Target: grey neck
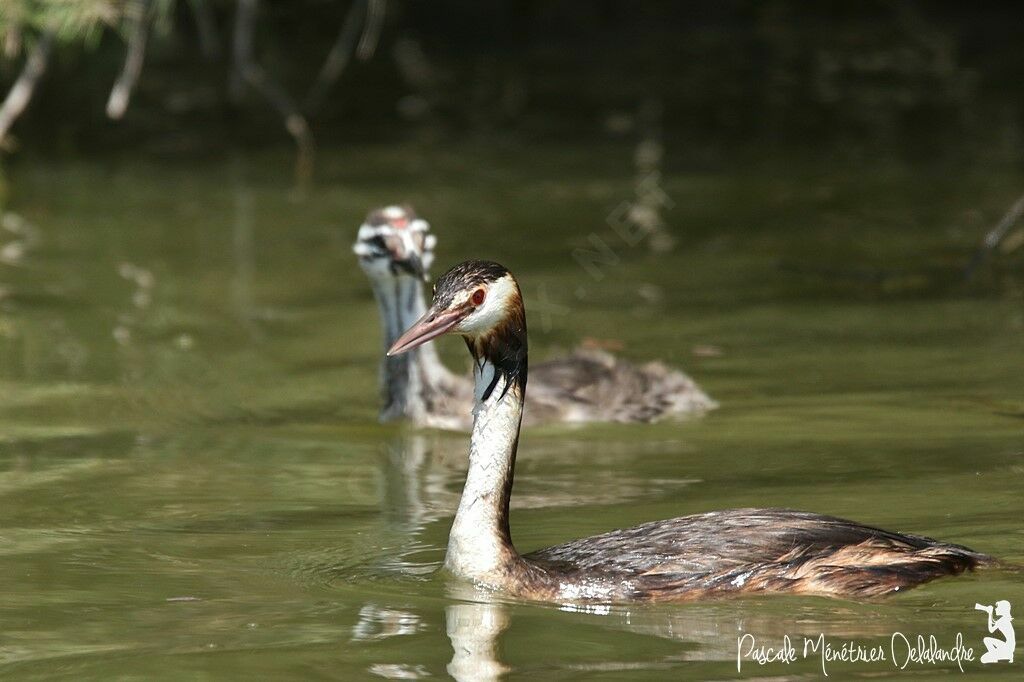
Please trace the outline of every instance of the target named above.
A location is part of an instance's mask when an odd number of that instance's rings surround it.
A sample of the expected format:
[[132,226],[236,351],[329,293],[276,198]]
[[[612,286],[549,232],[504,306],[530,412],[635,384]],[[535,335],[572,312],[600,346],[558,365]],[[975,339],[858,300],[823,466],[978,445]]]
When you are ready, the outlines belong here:
[[456,516],[450,533],[445,565],[453,574],[489,585],[498,585],[504,565],[518,556],[513,548],[509,528],[509,506],[524,399],[519,387],[514,385],[506,393],[503,378],[498,378],[498,383],[485,401],[481,396],[494,379],[495,367],[486,362],[473,368],[476,388],[474,414],[467,478]]
[[[428,343],[410,352],[392,357],[385,357],[381,366],[381,381],[384,403],[380,416],[382,421],[406,417],[416,419],[425,416],[429,406],[428,396],[438,388],[448,375],[432,343]],[[426,312],[423,294],[423,282],[411,276],[397,276],[391,278],[373,279],[373,287],[380,311],[384,350],[388,350],[398,337]]]

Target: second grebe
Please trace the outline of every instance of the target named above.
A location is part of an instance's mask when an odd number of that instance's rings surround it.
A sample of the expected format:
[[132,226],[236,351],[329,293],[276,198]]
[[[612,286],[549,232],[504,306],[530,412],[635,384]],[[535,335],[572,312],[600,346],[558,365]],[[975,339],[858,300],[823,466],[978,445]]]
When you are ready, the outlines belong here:
[[531,599],[554,601],[598,600],[602,601],[687,600],[728,594],[780,592],[851,597],[872,597],[892,593],[942,576],[956,574],[991,560],[969,549],[920,536],[900,534],[833,517],[783,509],[742,509],[712,512],[643,524],[520,555],[511,541],[508,511],[527,381],[527,338],[525,312],[517,282],[502,265],[485,261],[467,261],[451,269],[438,280],[431,308],[393,344],[387,355],[395,357],[447,332],[463,336],[474,360],[475,402],[467,480],[449,537],[445,566],[451,573],[486,587]]
[[[531,402],[523,420],[528,424],[548,422],[652,422],[663,418],[700,415],[718,406],[685,374],[656,361],[639,366],[600,350],[580,349],[565,357],[538,364],[533,368]],[[432,260],[436,240],[429,227],[409,206],[388,206],[371,212],[361,226],[353,249],[370,280],[380,309],[385,349],[426,311],[422,285]],[[442,364],[431,343],[403,356],[384,358],[381,375],[384,405],[380,413],[382,422],[406,417],[418,425],[466,430],[471,426],[472,384],[469,378],[453,374]]]

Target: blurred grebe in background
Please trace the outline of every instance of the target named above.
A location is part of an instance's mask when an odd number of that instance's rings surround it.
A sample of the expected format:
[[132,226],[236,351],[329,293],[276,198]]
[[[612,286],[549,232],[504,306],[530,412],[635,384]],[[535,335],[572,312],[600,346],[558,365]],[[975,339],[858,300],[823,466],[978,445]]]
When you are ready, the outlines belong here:
[[[525,417],[526,424],[549,422],[651,422],[666,418],[699,415],[718,406],[685,374],[656,361],[639,366],[598,349],[578,349],[568,356],[537,364],[532,371],[531,402]],[[404,329],[412,325],[426,310],[423,287],[432,260],[437,238],[429,232],[429,225],[409,207],[389,206],[371,212],[360,229],[353,249],[371,282],[380,311],[385,348],[389,348]],[[405,355],[385,357],[380,371],[384,404],[379,415],[383,422],[406,417],[418,425],[467,430],[471,424],[473,393],[470,377],[453,374],[442,363],[431,343]]]
[[728,594],[781,592],[846,597],[877,597],[975,567],[991,559],[969,549],[919,536],[895,533],[833,517],[783,509],[745,509],[718,511],[655,522],[574,541],[521,556],[514,547],[510,536],[508,511],[528,374],[526,318],[518,283],[502,265],[485,261],[465,261],[438,279],[431,308],[390,347],[388,357],[400,356],[445,333],[463,336],[473,358],[475,383],[472,431],[467,479],[449,538],[445,567],[452,573],[486,587],[537,600],[572,601],[688,600]]

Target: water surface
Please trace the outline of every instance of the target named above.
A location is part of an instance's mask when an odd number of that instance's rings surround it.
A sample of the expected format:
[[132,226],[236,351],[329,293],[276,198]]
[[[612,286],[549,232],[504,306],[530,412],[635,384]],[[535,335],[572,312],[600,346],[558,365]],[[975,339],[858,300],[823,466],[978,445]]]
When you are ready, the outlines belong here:
[[[892,633],[935,635],[944,648],[960,633],[980,651],[985,617],[973,605],[1007,599],[1024,615],[1024,587],[1016,571],[994,571],[936,583],[892,599],[866,604],[811,598],[750,599],[677,606],[579,608],[516,603],[477,593],[436,574],[464,473],[465,435],[377,425],[376,364],[381,353],[374,300],[348,248],[363,213],[375,204],[408,199],[434,224],[440,268],[470,256],[502,260],[524,283],[535,356],[547,357],[588,337],[638,360],[660,358],[687,369],[723,406],[704,420],[681,424],[538,429],[523,435],[513,504],[512,533],[523,550],[646,520],[733,506],[786,506],[818,511],[970,545],[1012,562],[1024,562],[1024,267],[1012,253],[965,285],[959,271],[978,238],[1024,186],[1024,178],[1001,167],[938,169],[897,162],[837,167],[822,161],[723,167],[669,158],[662,186],[673,207],[664,214],[678,244],[669,254],[622,242],[605,218],[634,195],[630,147],[441,148],[411,144],[324,153],[317,185],[300,192],[289,181],[287,156],[270,152],[224,160],[24,161],[8,172],[12,212],[0,232],[0,610],[0,675],[24,679],[336,678],[511,677],[638,679],[735,678],[737,636],[748,632],[767,645],[811,635],[888,647]],[[620,259],[593,277],[571,256],[594,234]],[[790,665],[745,663],[741,677],[821,674],[814,656]],[[889,663],[830,666],[840,676],[904,676]],[[1022,651],[1014,667],[965,664],[968,673],[1020,678]],[[441,349],[452,366],[467,367],[462,344],[448,340]],[[918,674],[957,668],[910,664]]]

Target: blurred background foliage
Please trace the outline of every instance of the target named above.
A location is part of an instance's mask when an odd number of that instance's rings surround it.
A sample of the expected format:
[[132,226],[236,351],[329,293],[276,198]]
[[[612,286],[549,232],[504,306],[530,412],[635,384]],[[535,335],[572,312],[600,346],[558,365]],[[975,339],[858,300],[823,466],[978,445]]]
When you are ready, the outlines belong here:
[[[0,3],[0,88],[11,89],[38,44],[52,33],[55,42],[28,108],[6,137],[5,148],[80,153],[129,145],[192,153],[230,145],[260,145],[294,138],[311,169],[313,144],[414,135],[526,135],[532,138],[618,134],[632,129],[641,102],[657,101],[666,135],[690,145],[764,143],[825,145],[853,156],[873,147],[911,154],[979,153],[1019,161],[1023,116],[1020,77],[1024,56],[1018,47],[1024,8],[1020,3],[902,2],[826,2],[729,0],[697,3],[600,1],[330,0],[6,0]],[[112,91],[127,80],[126,100],[119,111]]]

